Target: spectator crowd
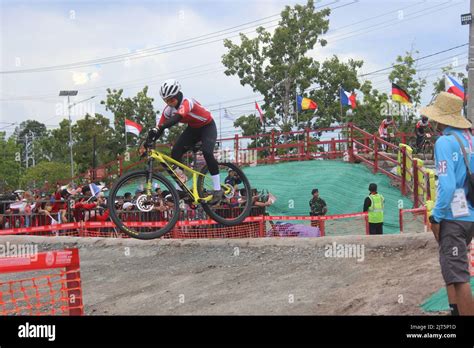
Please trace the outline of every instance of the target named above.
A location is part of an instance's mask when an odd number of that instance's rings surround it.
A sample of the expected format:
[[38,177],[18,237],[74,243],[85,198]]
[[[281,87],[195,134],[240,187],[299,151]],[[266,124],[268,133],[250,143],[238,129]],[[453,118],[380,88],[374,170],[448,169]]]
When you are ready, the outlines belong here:
[[[57,184],[54,192],[47,193],[37,189],[23,191],[17,190],[9,194],[0,195],[0,229],[31,227],[83,221],[110,221],[107,200],[107,187],[102,183],[91,183],[78,186],[71,184],[62,186]],[[143,221],[149,221],[154,218],[154,214],[144,213],[137,208],[139,197],[145,192],[138,187],[134,192],[125,192],[120,198],[115,201],[115,208],[127,216],[128,220],[141,221],[145,214],[147,218]],[[155,198],[151,213],[165,215],[174,206],[170,192],[158,187],[154,189]],[[222,207],[237,207],[244,202],[241,193],[238,189],[239,180],[234,173],[229,172],[225,182],[232,184],[236,189],[232,198],[225,197],[221,203]],[[185,199],[180,199],[181,219],[207,219],[201,207],[196,207]],[[265,190],[260,193],[253,189],[252,198],[254,207],[264,208],[272,204],[276,198]]]

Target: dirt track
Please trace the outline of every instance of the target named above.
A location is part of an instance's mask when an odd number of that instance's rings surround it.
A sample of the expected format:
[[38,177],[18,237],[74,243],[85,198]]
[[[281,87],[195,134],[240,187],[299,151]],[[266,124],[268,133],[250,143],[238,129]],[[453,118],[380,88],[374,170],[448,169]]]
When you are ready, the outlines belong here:
[[[80,247],[81,273],[86,314],[131,314],[301,314],[372,315],[422,314],[419,304],[443,285],[437,258],[437,247],[431,233],[416,234],[376,236],[348,236],[317,238],[272,238],[245,240],[163,240],[147,241],[94,238],[5,236],[0,238],[0,243],[19,243],[32,242],[39,243],[39,250],[49,250],[67,247]],[[365,257],[360,263],[354,258],[331,258],[325,256],[325,246],[334,242],[364,245]]]

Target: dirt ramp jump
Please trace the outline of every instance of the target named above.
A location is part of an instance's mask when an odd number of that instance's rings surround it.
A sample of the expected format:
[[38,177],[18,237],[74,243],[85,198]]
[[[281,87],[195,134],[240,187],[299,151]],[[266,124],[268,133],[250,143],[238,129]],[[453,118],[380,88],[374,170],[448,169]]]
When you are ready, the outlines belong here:
[[373,315],[423,314],[419,305],[429,296],[443,286],[437,258],[437,246],[430,233],[413,235],[345,236],[318,238],[282,238],[214,240],[161,240],[145,241],[122,239],[55,237],[7,236],[0,238],[0,243],[36,243],[40,252],[76,246],[80,251],[84,314],[95,315],[216,314],[299,314]]

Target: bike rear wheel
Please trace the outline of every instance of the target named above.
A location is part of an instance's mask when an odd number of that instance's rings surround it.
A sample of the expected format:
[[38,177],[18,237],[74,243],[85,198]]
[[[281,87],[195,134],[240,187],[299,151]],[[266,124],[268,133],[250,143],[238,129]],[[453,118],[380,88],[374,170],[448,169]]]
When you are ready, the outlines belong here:
[[433,160],[434,158],[434,148],[432,143],[430,142],[425,141],[422,148],[423,159],[426,160]]
[[[231,163],[219,163],[219,170],[221,187],[224,191],[224,196],[222,201],[218,204],[214,205],[207,203],[201,203],[204,210],[210,218],[226,226],[233,226],[241,223],[249,216],[253,203],[252,192],[251,187],[247,178],[241,169],[237,166]],[[206,176],[199,176],[197,184],[198,195],[203,198],[210,195],[213,188],[213,181],[206,165],[200,171]],[[234,171],[236,176],[240,179],[240,183],[233,186],[225,183],[225,179],[229,175],[229,171]]]
[[[150,195],[146,195],[146,191],[148,180],[148,171],[133,171],[119,178],[110,191],[108,199],[108,205],[111,219],[122,232],[133,238],[148,240],[161,237],[170,231],[179,219],[179,199],[177,191],[167,178],[157,172],[152,175],[151,190]],[[161,188],[161,193],[157,192],[157,188]]]

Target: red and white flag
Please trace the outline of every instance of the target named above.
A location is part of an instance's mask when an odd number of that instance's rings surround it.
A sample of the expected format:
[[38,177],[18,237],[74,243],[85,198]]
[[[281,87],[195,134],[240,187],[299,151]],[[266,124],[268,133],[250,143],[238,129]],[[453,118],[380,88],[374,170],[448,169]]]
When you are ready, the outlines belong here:
[[139,124],[127,119],[125,119],[125,128],[127,133],[132,133],[136,135],[138,137],[142,129],[142,126]]
[[264,116],[262,111],[260,107],[256,101],[255,102],[255,107],[259,114],[262,125],[264,122]]

